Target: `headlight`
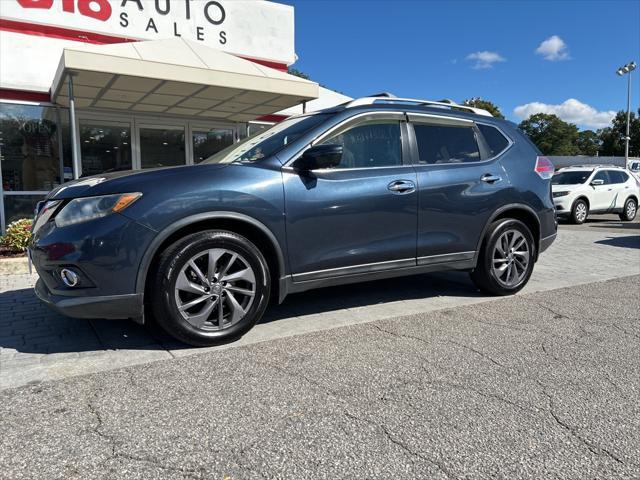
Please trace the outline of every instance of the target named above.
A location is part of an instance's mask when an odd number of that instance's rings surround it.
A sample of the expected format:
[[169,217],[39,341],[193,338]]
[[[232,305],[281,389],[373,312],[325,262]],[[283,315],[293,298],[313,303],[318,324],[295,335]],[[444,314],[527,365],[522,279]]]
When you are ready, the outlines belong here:
[[571,192],[565,191],[562,191],[558,192],[553,192],[553,198],[566,196]]
[[60,200],[53,201],[39,202],[37,209],[36,214],[32,229],[32,233],[35,234],[43,225],[49,221],[54,213],[61,202]]
[[142,196],[142,192],[119,194],[74,199],[64,206],[55,218],[55,222],[58,227],[62,227],[104,217],[114,213],[122,211]]

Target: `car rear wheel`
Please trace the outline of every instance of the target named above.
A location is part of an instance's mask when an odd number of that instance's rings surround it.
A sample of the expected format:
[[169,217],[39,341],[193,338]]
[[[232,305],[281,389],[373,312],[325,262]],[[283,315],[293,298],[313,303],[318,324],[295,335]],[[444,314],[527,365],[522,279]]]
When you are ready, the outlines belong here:
[[571,219],[573,223],[577,224],[581,224],[585,222],[588,216],[589,210],[587,203],[583,199],[578,199],[573,205],[571,213]]
[[154,317],[161,328],[176,339],[194,346],[210,346],[234,339],[245,333],[259,321],[267,307],[270,290],[270,278],[267,264],[259,249],[244,237],[228,231],[204,231],[183,238],[166,249],[160,257],[152,295]]
[[624,204],[623,212],[619,214],[620,219],[624,221],[632,221],[635,219],[637,212],[637,203],[634,199],[630,198]]
[[535,259],[535,243],[528,227],[521,221],[514,219],[502,219],[495,222],[490,226],[480,251],[477,267],[471,272],[471,279],[478,288],[484,292],[496,295],[508,295],[513,294],[522,289],[528,281],[532,273]]

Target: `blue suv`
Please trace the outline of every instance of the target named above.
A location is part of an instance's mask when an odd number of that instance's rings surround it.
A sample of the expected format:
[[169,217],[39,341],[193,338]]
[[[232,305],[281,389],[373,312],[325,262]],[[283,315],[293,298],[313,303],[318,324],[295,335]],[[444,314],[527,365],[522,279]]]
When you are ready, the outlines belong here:
[[488,294],[507,295],[517,292],[528,282],[538,255],[554,241],[557,227],[550,185],[553,166],[512,123],[494,118],[484,110],[447,102],[402,99],[384,95],[358,99],[331,109],[291,118],[231,146],[197,165],[112,173],[80,179],[57,188],[39,205],[29,254],[40,277],[35,288],[40,299],[67,316],[83,318],[133,319],[139,322],[152,318],[173,337],[198,347],[238,338],[260,320],[271,299],[281,303],[287,294],[322,287],[443,270],[467,270],[476,286]]

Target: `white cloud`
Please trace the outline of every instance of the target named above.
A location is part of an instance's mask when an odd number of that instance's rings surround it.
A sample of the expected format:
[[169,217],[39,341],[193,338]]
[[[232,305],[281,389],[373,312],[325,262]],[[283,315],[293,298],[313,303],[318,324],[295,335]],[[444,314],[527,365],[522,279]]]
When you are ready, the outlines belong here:
[[545,59],[551,61],[558,61],[570,59],[568,48],[565,42],[557,35],[553,35],[541,43],[534,52],[540,55]]
[[471,68],[478,69],[485,69],[492,68],[494,63],[503,62],[507,60],[496,52],[486,51],[480,51],[469,54],[466,59],[474,62]]
[[606,111],[599,111],[587,104],[581,102],[576,99],[570,98],[560,104],[547,104],[539,102],[533,102],[518,106],[514,110],[514,114],[521,119],[525,119],[534,114],[539,113],[554,114],[563,120],[587,128],[603,128],[609,126],[616,112],[612,110]]

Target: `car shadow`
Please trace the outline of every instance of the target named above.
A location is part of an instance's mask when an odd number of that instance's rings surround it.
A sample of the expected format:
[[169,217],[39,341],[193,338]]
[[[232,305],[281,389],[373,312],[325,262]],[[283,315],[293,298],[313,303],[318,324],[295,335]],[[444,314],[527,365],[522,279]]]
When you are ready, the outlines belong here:
[[290,295],[285,300],[282,305],[272,305],[261,323],[266,323],[290,317],[294,315],[299,316],[311,315],[331,311],[364,307],[379,304],[443,296],[458,297],[481,296],[480,292],[474,287],[466,273],[460,272],[425,274],[332,287],[328,287]]
[[592,224],[588,227],[594,228],[609,229],[632,230],[640,230],[640,223],[636,222],[611,222],[604,224]]
[[[160,329],[151,318],[144,326],[128,320],[89,320],[73,319],[52,311],[38,300],[32,289],[19,289],[0,293],[0,362],[21,353],[38,354],[78,353],[83,356],[110,350],[169,350],[193,348],[177,342]],[[320,289],[288,296],[281,305],[271,304],[260,323],[271,323],[289,318],[402,301],[442,296],[457,297],[483,296],[471,283],[466,272],[447,272],[412,276]]]
[[596,241],[595,243],[598,244],[608,245],[612,246],[625,248],[640,249],[640,235],[632,235],[634,236],[613,237],[609,237],[603,240]]

